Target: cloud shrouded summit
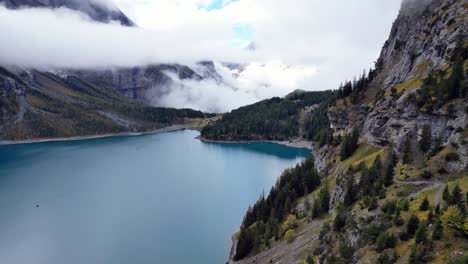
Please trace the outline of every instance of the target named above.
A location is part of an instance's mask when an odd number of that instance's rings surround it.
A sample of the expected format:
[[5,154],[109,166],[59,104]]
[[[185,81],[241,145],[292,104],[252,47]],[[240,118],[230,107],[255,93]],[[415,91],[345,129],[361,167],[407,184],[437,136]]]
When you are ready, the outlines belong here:
[[[296,89],[315,90],[336,89],[339,83],[373,66],[400,6],[400,0],[381,1],[367,0],[338,1],[300,0],[287,2],[276,0],[249,0],[227,1],[197,0],[174,1],[170,0],[92,0],[96,4],[113,6],[122,10],[139,27],[122,27],[118,21],[111,21],[107,24],[98,22],[85,13],[63,8],[48,9],[44,8],[24,8],[12,10],[0,5],[0,34],[5,37],[0,54],[0,64],[40,68],[62,68],[85,69],[141,66],[160,63],[176,63],[192,65],[199,61],[210,60],[222,62],[249,63],[250,67],[242,76],[222,89],[217,89],[219,83],[185,83],[175,88],[173,93],[165,98],[168,106],[182,106],[201,105],[207,101],[215,102],[216,109],[228,110],[236,106],[273,96],[281,96]],[[238,103],[232,103],[218,98],[239,98]],[[254,45],[256,49],[244,49],[247,43]],[[199,98],[199,101],[183,100],[183,98]],[[188,92],[187,86],[195,88]],[[271,74],[265,74],[265,69],[269,70]]]
[[91,18],[96,21],[107,23],[113,21],[118,22],[124,26],[136,26],[124,13],[123,14],[112,0],[0,0],[0,4],[3,4],[7,7],[12,9],[25,8],[60,8],[62,7],[71,9],[87,15]]

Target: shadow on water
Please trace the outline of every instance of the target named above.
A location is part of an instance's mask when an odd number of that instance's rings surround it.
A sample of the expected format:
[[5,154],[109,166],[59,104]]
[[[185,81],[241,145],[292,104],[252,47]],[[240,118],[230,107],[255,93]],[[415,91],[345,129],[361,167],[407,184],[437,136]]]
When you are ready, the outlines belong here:
[[[155,137],[151,140],[159,140],[156,136],[161,135],[166,133],[136,136],[121,136],[97,138],[92,138],[80,140],[51,141],[47,142],[25,143],[10,145],[0,145],[0,166],[6,163],[10,164],[20,160],[23,163],[31,160],[41,155],[49,155],[52,150],[59,150],[63,153],[64,152],[93,147],[108,147],[112,145],[116,145],[128,143],[131,143],[131,141],[140,142],[149,138],[147,137]],[[177,133],[175,132],[166,132],[169,133]]]
[[243,143],[224,143],[202,142],[206,145],[215,148],[219,148],[231,150],[236,151],[236,150],[243,151],[248,151],[261,154],[266,154],[285,159],[292,159],[310,156],[311,155],[311,151],[305,148],[294,148],[282,145],[271,143],[265,142]]

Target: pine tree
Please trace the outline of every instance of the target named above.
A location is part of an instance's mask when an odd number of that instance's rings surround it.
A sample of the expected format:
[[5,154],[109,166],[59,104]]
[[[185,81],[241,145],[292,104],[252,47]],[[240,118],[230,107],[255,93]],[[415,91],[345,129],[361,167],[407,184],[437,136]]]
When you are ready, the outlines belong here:
[[363,161],[359,166],[361,173],[361,177],[359,183],[360,188],[362,192],[363,193],[369,195],[371,191],[371,187],[372,183],[370,174],[371,174],[370,170],[367,167]]
[[376,175],[375,179],[379,178],[381,174],[383,166],[382,163],[380,155],[378,155],[375,159],[372,167],[374,171],[376,174]]
[[413,159],[413,156],[411,142],[411,135],[408,135],[404,143],[403,150],[403,155],[402,162],[405,164],[411,164]]
[[427,211],[429,207],[429,202],[427,196],[426,196],[422,202],[419,208],[420,211]]
[[432,149],[430,154],[431,156],[435,156],[436,154],[440,152],[442,144],[441,138],[439,137],[438,136],[435,140],[434,145]]
[[440,204],[437,204],[436,208],[435,206],[435,211],[434,211],[436,215],[440,215]]
[[468,56],[468,49],[465,48],[465,36],[462,34],[458,34],[460,35],[456,36],[456,44],[454,49],[450,58],[451,62],[454,62],[460,59],[463,60],[467,58]]
[[418,249],[416,245],[417,244],[413,244],[410,251],[410,254],[408,262],[410,264],[415,264],[419,263],[420,253],[419,255]]
[[419,145],[422,152],[425,153],[430,150],[431,146],[431,127],[428,125],[427,125],[423,127],[422,131],[421,138],[419,141]]
[[428,223],[432,223],[434,218],[434,214],[432,210],[430,210],[428,214],[427,221]]
[[466,93],[466,85],[462,84],[464,80],[464,72],[463,65],[464,61],[468,55],[467,54],[467,50],[464,46],[464,39],[462,35],[460,35],[456,38],[458,38],[457,43],[453,51],[452,55],[450,59],[452,63],[452,70],[450,75],[448,79],[443,81],[446,94],[448,100],[457,98],[459,96],[465,97]]
[[453,230],[458,231],[463,230],[464,221],[464,217],[463,214],[457,206],[452,205],[447,208],[447,209],[443,214],[440,219],[444,230]]
[[341,160],[345,160],[350,156],[349,143],[349,136],[347,135],[345,135],[342,140],[341,144],[340,155]]
[[315,198],[313,203],[312,216],[314,218],[318,218],[316,217],[320,216],[321,212],[321,206],[320,202],[318,198]]
[[390,157],[387,163],[387,165],[384,176],[384,185],[387,187],[392,185],[393,183],[394,178],[395,168],[397,162],[395,153],[393,151],[390,155]]
[[415,240],[416,244],[420,244],[426,241],[427,237],[426,225],[422,222],[420,222],[417,230],[415,234]]
[[344,205],[349,206],[354,203],[355,199],[355,196],[357,192],[355,184],[354,176],[352,175],[348,178],[344,199]]
[[448,205],[452,204],[452,199],[451,195],[449,191],[448,185],[445,186],[447,187],[445,187],[443,192],[443,196],[442,196],[444,201],[446,201]]
[[419,225],[419,221],[420,222],[417,216],[413,214],[412,214],[409,219],[406,226],[406,230],[409,237],[413,237]]
[[327,213],[329,209],[330,195],[328,188],[328,184],[325,184],[322,188],[319,194],[319,198],[320,204],[321,213]]
[[435,240],[440,240],[442,238],[443,232],[443,228],[440,222],[441,221],[436,221],[433,228],[432,239]]
[[371,211],[377,209],[378,204],[377,203],[377,198],[375,196],[371,196],[368,204],[368,210]]
[[463,60],[459,58],[457,58],[454,63],[452,69],[452,71],[447,81],[448,89],[448,99],[454,99],[466,93],[462,86],[462,83],[464,79]]
[[236,250],[236,254],[234,258],[236,260],[240,260],[247,256],[252,251],[254,244],[254,240],[253,235],[249,228],[242,228],[240,232],[237,244]]
[[452,201],[452,204],[455,204],[459,208],[462,213],[465,213],[465,205],[464,198],[462,194],[462,191],[459,185],[457,184],[453,190],[452,193],[451,197]]
[[408,211],[409,209],[409,201],[407,199],[403,199],[402,210],[404,211]]
[[355,152],[355,151],[358,147],[359,134],[360,134],[359,130],[358,128],[354,128],[351,134],[350,142],[350,146],[351,154]]
[[340,154],[341,160],[344,160],[350,157],[355,151],[358,147],[359,134],[359,130],[356,128],[354,128],[351,134],[345,136],[342,141],[341,145]]

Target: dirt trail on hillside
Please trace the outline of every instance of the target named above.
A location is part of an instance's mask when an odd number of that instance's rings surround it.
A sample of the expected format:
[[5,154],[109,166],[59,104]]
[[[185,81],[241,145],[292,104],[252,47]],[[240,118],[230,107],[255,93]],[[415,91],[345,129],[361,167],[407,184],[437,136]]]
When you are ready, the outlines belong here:
[[436,205],[440,203],[441,198],[443,191],[447,184],[437,180],[431,181],[426,181],[422,180],[418,181],[405,181],[397,180],[395,176],[394,181],[395,183],[404,184],[421,185],[426,184],[430,186],[426,187],[419,191],[410,195],[408,198],[410,199],[417,196],[422,193],[431,190],[435,188],[439,188],[434,198],[434,205]]

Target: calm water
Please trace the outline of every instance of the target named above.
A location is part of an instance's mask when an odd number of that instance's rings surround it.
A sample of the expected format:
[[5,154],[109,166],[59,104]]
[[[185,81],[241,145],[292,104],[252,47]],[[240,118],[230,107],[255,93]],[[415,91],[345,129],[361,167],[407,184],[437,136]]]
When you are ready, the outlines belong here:
[[250,144],[215,144],[203,143],[193,138],[199,134],[194,131],[180,131],[171,133],[138,137],[100,139],[70,142],[62,142],[9,146],[0,146],[0,263],[11,264],[160,264],[172,263],[177,264],[221,264],[225,262],[230,248],[230,235],[237,230],[248,205],[252,204],[263,191],[267,192],[284,169],[295,164],[310,154],[307,150],[294,149],[266,143]]

